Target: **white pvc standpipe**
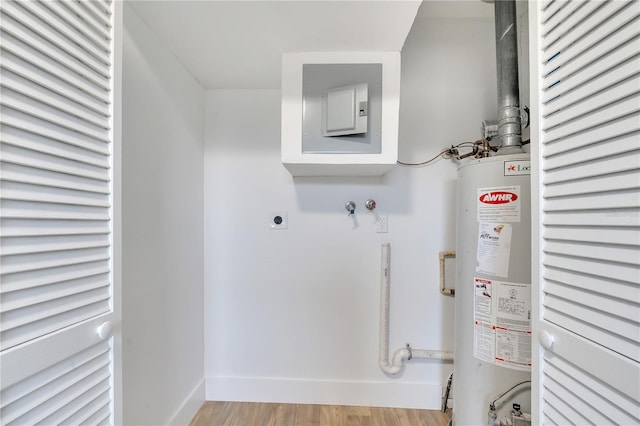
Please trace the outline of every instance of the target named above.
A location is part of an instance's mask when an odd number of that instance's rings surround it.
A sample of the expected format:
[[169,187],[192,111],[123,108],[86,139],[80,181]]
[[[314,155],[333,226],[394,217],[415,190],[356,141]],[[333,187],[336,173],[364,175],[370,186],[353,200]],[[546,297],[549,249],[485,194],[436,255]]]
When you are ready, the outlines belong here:
[[381,369],[386,373],[394,375],[398,373],[402,370],[405,361],[411,358],[424,359],[436,359],[449,361],[453,360],[453,352],[447,351],[439,351],[419,349],[401,348],[395,351],[391,364],[389,361],[389,321],[390,311],[389,307],[390,289],[390,244],[386,243],[382,245],[381,264],[381,286],[380,309],[380,330],[379,353],[379,364]]

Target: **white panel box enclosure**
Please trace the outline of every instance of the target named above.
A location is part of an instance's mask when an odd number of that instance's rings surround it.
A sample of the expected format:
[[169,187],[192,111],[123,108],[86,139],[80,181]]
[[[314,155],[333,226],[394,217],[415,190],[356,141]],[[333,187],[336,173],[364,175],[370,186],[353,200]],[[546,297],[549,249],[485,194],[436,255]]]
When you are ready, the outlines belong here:
[[[283,53],[282,74],[282,136],[281,144],[282,162],[293,176],[371,176],[384,174],[397,163],[400,75],[400,52],[315,52],[311,53]],[[355,108],[354,129],[339,130],[348,120],[342,118],[332,121],[335,128],[326,135],[326,115],[322,116],[321,94],[341,87],[367,85],[367,100],[359,99],[363,91],[356,89],[354,102]],[[311,121],[308,108],[317,110],[316,118]],[[312,83],[309,75],[320,77],[323,81]],[[311,142],[304,144],[304,134],[313,137]],[[313,100],[316,92],[318,101]],[[317,135],[309,134],[317,131]],[[308,79],[310,84],[305,86]]]
[[[530,276],[531,266],[530,221],[530,177],[528,173],[529,154],[514,154],[469,161],[459,167],[458,172],[456,265],[457,263],[455,305],[456,317],[454,375],[454,405],[453,422],[458,425],[487,424],[487,413],[491,399],[518,382],[530,380],[531,344],[530,321],[531,301]],[[530,387],[523,387],[523,391],[513,393],[500,400],[504,403],[497,406],[499,419],[507,413],[513,402],[520,403],[524,412],[530,412]]]

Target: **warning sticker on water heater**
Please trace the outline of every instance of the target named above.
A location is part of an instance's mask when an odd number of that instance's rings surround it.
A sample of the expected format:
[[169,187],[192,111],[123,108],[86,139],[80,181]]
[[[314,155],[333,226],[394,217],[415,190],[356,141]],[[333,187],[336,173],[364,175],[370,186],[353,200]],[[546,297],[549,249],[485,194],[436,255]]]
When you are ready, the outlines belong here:
[[518,184],[513,186],[504,186],[498,187],[478,188],[477,195],[477,222],[520,222],[521,218],[520,187]]
[[531,307],[530,284],[524,283],[510,283],[478,278],[474,278],[474,357],[490,363],[520,370],[531,370]]

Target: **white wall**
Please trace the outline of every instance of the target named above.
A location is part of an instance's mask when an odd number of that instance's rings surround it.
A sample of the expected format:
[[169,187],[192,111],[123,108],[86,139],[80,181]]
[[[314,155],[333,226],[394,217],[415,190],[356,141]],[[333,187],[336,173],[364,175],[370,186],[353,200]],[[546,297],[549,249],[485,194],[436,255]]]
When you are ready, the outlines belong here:
[[[378,367],[379,282],[380,244],[388,241],[392,244],[391,346],[394,350],[409,341],[413,347],[427,349],[453,349],[453,301],[438,293],[438,251],[455,248],[455,163],[443,160],[425,168],[396,168],[381,178],[292,178],[280,163],[280,92],[276,90],[209,90],[205,96],[205,367],[207,399],[347,404],[439,408],[442,383],[453,366],[435,361],[412,361],[398,377],[386,377]],[[433,157],[441,149],[455,143],[479,138],[480,121],[495,117],[495,63],[492,19],[449,19],[417,20],[403,50],[400,131],[400,160],[419,161]],[[373,215],[362,208],[367,197],[378,201],[377,213],[388,215],[389,234],[375,234]],[[287,211],[290,229],[279,232],[267,229],[271,213]],[[354,219],[347,217],[343,204],[351,199],[359,205]]]
[[124,7],[125,23],[123,71],[123,192],[122,196],[123,234],[123,380],[124,424],[153,425],[188,422],[204,400],[203,373],[203,174],[203,89],[164,47],[158,44],[153,35],[130,6]]

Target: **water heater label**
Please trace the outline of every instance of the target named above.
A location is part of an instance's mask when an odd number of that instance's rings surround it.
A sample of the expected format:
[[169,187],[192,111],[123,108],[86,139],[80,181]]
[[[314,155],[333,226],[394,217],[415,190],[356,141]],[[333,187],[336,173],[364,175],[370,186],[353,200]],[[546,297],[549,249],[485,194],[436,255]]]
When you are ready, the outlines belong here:
[[531,162],[528,160],[518,160],[516,161],[504,161],[504,176],[531,175]]
[[474,357],[493,364],[520,370],[531,370],[531,304],[530,283],[514,283],[483,279],[475,277],[474,285]]
[[484,188],[478,188],[477,195],[477,222],[520,222],[520,185],[513,186],[492,187]]
[[481,222],[479,225],[476,262],[476,272],[493,276],[503,277],[507,277],[509,272],[509,265],[511,249],[512,225],[508,223],[495,223]]

